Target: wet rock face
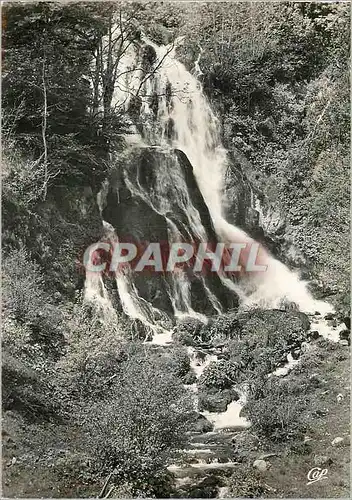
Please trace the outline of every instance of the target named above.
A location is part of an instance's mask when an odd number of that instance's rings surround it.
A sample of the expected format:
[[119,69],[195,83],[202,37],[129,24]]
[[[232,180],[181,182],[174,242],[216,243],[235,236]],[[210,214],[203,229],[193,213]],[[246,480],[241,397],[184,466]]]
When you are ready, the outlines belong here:
[[245,157],[238,150],[233,150],[228,154],[229,162],[224,181],[223,193],[224,213],[226,220],[232,224],[239,227],[248,233],[251,237],[264,245],[273,255],[278,256],[282,259],[281,244],[281,239],[279,234],[273,236],[271,232],[269,237],[268,231],[264,230],[260,223],[260,216],[259,212],[254,204],[253,195],[258,199],[262,199],[262,194],[253,186],[248,177],[247,173],[253,170],[253,168]]
[[[132,150],[124,165],[120,165],[112,177],[103,212],[103,218],[112,225],[121,241],[131,241],[145,248],[151,243],[158,243],[168,248],[168,243],[175,242],[199,243],[199,224],[207,241],[217,243],[217,238],[208,209],[194,177],[192,166],[182,151],[166,151],[158,147],[146,147]],[[218,308],[228,309],[238,307],[238,296],[226,288],[216,273],[195,274],[189,265],[187,272],[190,294],[190,305],[195,311],[209,315],[218,314]],[[157,308],[173,315],[172,296],[173,276],[166,272],[156,272],[152,270],[134,274],[134,283],[140,296]]]
[[197,183],[193,173],[193,168],[186,155],[182,150],[175,149],[175,154],[178,160],[179,165],[184,179],[187,187],[188,192],[193,204],[198,211],[200,216],[201,221],[207,233],[208,241],[217,241],[215,230],[210,216],[208,208],[200,191]]
[[244,172],[248,161],[240,154],[236,152],[232,152],[229,156],[229,165],[228,170],[225,176],[224,188],[225,210],[225,218],[231,223],[237,226],[243,227],[246,226],[246,221],[249,225],[253,225],[253,230],[258,221],[257,216],[253,212],[248,211],[251,207],[251,186]]
[[[148,242],[167,241],[167,227],[165,218],[152,209],[143,199],[132,196],[130,191],[126,186],[123,186],[117,191],[111,188],[107,196],[106,206],[103,212],[103,218],[115,228],[117,234],[121,239],[121,241],[132,241],[138,244],[146,245]],[[167,277],[160,273],[152,273],[146,270],[144,273],[134,273],[134,283],[140,296],[149,302],[155,307],[173,315],[172,304],[168,294],[168,286]]]
[[[208,242],[212,242],[216,243],[218,240],[208,208],[199,189],[193,173],[193,168],[186,155],[180,150],[175,150],[187,187],[190,197],[200,216],[201,221],[206,230]],[[238,298],[234,293],[229,291],[223,284],[217,274],[213,273],[204,276],[204,284],[211,289],[226,311],[238,306]],[[208,315],[216,314],[216,310],[211,303],[208,303],[203,310],[208,312]],[[192,280],[192,285],[193,289],[196,287],[195,280]],[[194,294],[194,297],[199,297],[199,294]],[[206,310],[210,307],[211,314],[209,310]]]

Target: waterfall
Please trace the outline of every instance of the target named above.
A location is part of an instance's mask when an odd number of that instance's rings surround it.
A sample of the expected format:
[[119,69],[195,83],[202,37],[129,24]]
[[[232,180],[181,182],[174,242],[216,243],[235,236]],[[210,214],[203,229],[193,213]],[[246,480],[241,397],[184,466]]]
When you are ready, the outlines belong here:
[[[199,71],[189,72],[182,63],[177,60],[174,46],[158,46],[149,41],[144,40],[155,53],[155,60],[149,63],[148,72],[142,59],[140,47],[131,46],[120,61],[118,81],[113,98],[113,106],[122,107],[130,114],[133,107],[133,133],[127,136],[128,148],[133,158],[123,168],[124,187],[131,195],[165,222],[165,235],[169,242],[181,240],[186,236],[201,241],[207,241],[210,229],[206,227],[191,190],[187,187],[174,150],[183,151],[192,166],[195,179],[205,204],[218,240],[225,243],[253,243],[252,239],[241,229],[227,222],[223,215],[223,179],[228,164],[227,153],[221,143],[219,122],[203,92],[201,84],[194,75],[199,75]],[[253,307],[278,308],[285,302],[294,302],[302,311],[311,312],[319,311],[323,313],[333,310],[329,304],[314,300],[307,288],[307,283],[302,281],[282,263],[273,257],[261,246],[256,262],[267,265],[267,271],[244,276],[236,282],[220,276],[221,283],[225,286],[229,295],[236,292],[242,307]],[[191,299],[190,282],[185,273],[175,273],[168,282],[159,278],[169,297],[174,316],[187,316],[202,317],[202,311],[194,311]],[[150,317],[138,304],[140,292],[133,282],[134,276],[121,276],[117,276],[117,285],[128,313],[150,321]],[[217,314],[223,310],[220,298],[202,276],[201,283],[209,305]],[[137,167],[135,154],[145,150],[142,167]],[[115,224],[113,211],[111,207],[109,223],[120,225],[117,214]],[[147,157],[149,169],[145,167]]]

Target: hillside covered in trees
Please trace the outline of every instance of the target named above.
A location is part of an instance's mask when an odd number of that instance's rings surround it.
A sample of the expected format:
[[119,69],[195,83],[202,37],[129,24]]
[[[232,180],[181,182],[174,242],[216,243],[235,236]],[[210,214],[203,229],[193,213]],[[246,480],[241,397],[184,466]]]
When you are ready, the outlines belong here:
[[[3,6],[2,156],[3,408],[3,488],[6,497],[212,498],[217,497],[342,497],[348,495],[349,396],[348,347],[350,342],[349,217],[350,112],[349,93],[350,5],[346,2],[115,2],[68,2],[8,3]],[[271,306],[261,301],[246,309],[238,282],[228,285],[217,275],[198,277],[187,270],[185,282],[162,273],[90,278],[84,267],[83,255],[88,245],[127,235],[141,241],[197,240],[204,233],[209,241],[219,241],[219,233],[203,182],[221,155],[226,156],[220,192],[223,216],[227,222],[262,244],[299,284],[304,280],[311,296],[333,306],[332,312],[307,311],[288,298]],[[193,138],[206,137],[202,160],[209,154],[208,172],[200,172],[188,150],[182,149],[182,126]],[[329,480],[307,487],[307,474],[313,466],[329,468]],[[224,419],[233,407],[239,411],[233,422]],[[183,109],[189,113],[181,125],[177,122]]]

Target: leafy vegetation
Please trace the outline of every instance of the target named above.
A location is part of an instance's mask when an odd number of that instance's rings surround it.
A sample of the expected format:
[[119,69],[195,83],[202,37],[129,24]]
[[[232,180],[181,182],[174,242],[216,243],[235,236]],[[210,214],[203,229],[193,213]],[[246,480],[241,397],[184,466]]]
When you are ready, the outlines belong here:
[[265,495],[268,496],[272,490],[265,484],[259,472],[248,466],[239,466],[231,477],[228,483],[228,498],[261,498]]
[[[204,88],[213,104],[217,107],[225,145],[239,159],[262,208],[264,231],[285,249],[280,255],[289,262],[301,266],[303,262],[310,269],[310,278],[315,277],[322,293],[331,295],[344,314],[348,313],[349,284],[348,280],[349,188],[349,30],[350,6],[345,3],[269,3],[264,4],[200,4],[186,25],[188,35],[180,53],[190,68],[198,56]],[[226,182],[231,183],[234,176],[230,165]],[[288,249],[294,244],[296,255],[288,256]],[[247,230],[251,231],[243,216],[240,222]]]
[[252,424],[253,431],[264,437],[274,441],[278,441],[282,442],[299,437],[303,437],[306,430],[305,423],[303,416],[303,411],[308,402],[304,385],[300,384],[295,385],[271,376],[269,379],[259,378],[255,382],[251,387],[251,395],[246,406],[246,411]]
[[88,406],[85,419],[88,433],[87,439],[91,441],[91,452],[99,471],[113,472],[115,479],[119,484],[129,483],[136,490],[148,495],[157,493],[153,487],[157,487],[157,480],[165,472],[165,468],[185,444],[187,428],[192,405],[188,395],[179,380],[157,361],[154,356],[144,356],[137,352],[121,364],[121,371],[118,379],[100,401]]

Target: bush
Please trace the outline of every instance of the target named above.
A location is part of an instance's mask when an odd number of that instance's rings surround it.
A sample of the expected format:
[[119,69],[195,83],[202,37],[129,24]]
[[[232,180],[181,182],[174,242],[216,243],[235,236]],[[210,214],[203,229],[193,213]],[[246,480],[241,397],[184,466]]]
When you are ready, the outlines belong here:
[[253,431],[258,435],[272,441],[286,441],[301,437],[303,436],[306,429],[306,425],[303,412],[307,403],[307,399],[302,384],[294,384],[290,381],[282,380],[275,377],[263,377],[258,379],[252,384],[247,404],[245,406],[245,412],[251,422]]
[[50,294],[46,290],[40,267],[36,263],[31,260],[28,252],[21,244],[18,249],[13,249],[10,254],[6,255],[3,262],[3,296],[4,314],[18,322],[27,326],[31,333],[27,336],[28,342],[37,343],[46,348],[47,352],[57,358],[61,354],[64,344],[64,337],[62,329],[63,316],[61,310],[53,304]]
[[226,314],[210,318],[208,323],[204,325],[201,331],[202,338],[206,339],[208,341],[220,340],[224,340],[228,338],[232,338],[239,334],[239,323],[237,319],[237,314],[231,313]]
[[66,353],[58,362],[56,366],[57,371],[56,382],[57,392],[70,404],[75,404],[79,401],[85,401],[101,399],[121,370],[121,362],[128,356],[128,352],[134,349],[135,344],[131,343],[127,350],[121,329],[125,326],[123,321],[121,325],[117,316],[106,313],[104,320],[99,309],[94,309],[94,304],[81,305],[80,300],[73,308],[71,319],[67,323],[68,332]]
[[239,314],[238,319],[241,325],[242,337],[247,336],[251,336],[262,337],[262,344],[264,341],[266,345],[270,347],[275,346],[282,338],[288,345],[296,346],[307,338],[305,334],[309,329],[310,323],[308,318],[304,313],[293,311],[267,310],[256,309],[247,313]]
[[194,318],[187,318],[177,323],[173,336],[174,340],[188,346],[194,346],[203,343],[211,343],[222,342],[229,338],[233,337],[239,333],[239,325],[235,313],[227,313],[229,314],[220,315],[209,319],[209,321],[205,324]]
[[206,367],[199,380],[199,384],[201,387],[214,388],[221,390],[231,388],[238,380],[238,364],[232,361],[226,360],[219,360],[218,362],[212,363],[207,367]]
[[173,337],[174,341],[189,346],[194,346],[200,339],[200,334],[203,324],[202,322],[194,318],[190,318],[184,319],[178,322],[175,328],[173,333]]
[[136,491],[142,491],[150,495],[155,494],[155,479],[163,476],[165,469],[184,447],[187,440],[186,434],[192,410],[192,402],[189,394],[183,387],[181,383],[166,367],[164,363],[160,363],[153,353],[145,353],[144,349],[136,349],[121,364],[121,370],[112,387],[106,392],[102,401],[90,404],[84,409],[80,418],[87,432],[87,445],[98,471],[102,473],[114,472],[114,479],[118,484],[130,483]]
[[269,487],[264,482],[259,472],[252,467],[245,465],[238,465],[228,481],[229,492],[228,493],[228,498],[254,498],[266,496],[270,491]]
[[167,354],[167,360],[171,371],[174,376],[181,378],[189,374],[190,370],[191,370],[190,361],[189,355],[186,349],[182,347],[173,347]]
[[275,370],[279,364],[286,360],[287,355],[293,347],[298,347],[307,337],[307,330],[309,327],[309,319],[302,313],[292,311],[288,312],[273,310],[256,310],[246,313],[238,314],[238,319],[241,329],[240,338],[229,341],[224,352],[226,359],[230,362],[228,366],[233,366],[237,367],[236,382],[242,382],[247,379],[255,378],[261,374],[268,374]]

